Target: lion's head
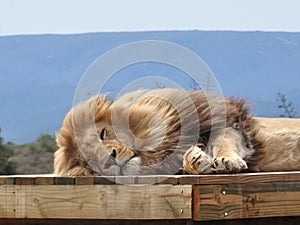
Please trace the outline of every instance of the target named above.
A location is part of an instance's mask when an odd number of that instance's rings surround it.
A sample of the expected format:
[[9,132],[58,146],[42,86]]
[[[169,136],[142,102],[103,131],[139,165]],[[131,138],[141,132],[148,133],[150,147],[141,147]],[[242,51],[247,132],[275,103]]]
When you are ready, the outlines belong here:
[[135,153],[129,149],[125,148],[120,142],[118,142],[111,125],[111,102],[104,96],[100,96],[98,97],[94,97],[86,102],[81,103],[73,108],[67,113],[62,126],[56,138],[59,148],[55,154],[54,169],[55,174],[62,175],[118,175],[122,173],[122,167],[135,156]]

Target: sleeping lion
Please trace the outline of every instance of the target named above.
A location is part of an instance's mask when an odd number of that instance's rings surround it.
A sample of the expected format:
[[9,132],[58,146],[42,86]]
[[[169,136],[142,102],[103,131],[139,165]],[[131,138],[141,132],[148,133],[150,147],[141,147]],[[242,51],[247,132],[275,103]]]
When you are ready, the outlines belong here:
[[223,99],[201,91],[187,91],[165,88],[167,89],[140,90],[125,94],[112,103],[105,95],[95,97],[72,108],[67,114],[56,139],[59,149],[55,152],[54,169],[55,174],[66,176],[113,175],[136,175],[185,173],[190,174],[233,173],[244,171],[285,171],[300,170],[300,119],[272,118],[261,118],[253,117],[250,113],[250,109],[245,100],[230,98]]

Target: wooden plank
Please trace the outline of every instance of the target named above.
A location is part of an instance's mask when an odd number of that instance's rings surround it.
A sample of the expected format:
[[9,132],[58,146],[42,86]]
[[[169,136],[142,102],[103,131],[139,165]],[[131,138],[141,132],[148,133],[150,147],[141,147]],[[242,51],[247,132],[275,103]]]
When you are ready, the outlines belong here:
[[115,177],[113,176],[96,176],[98,177],[94,177],[94,184],[99,184],[106,185],[111,184],[109,185],[115,184]]
[[18,185],[33,185],[35,183],[34,179],[35,181],[35,177],[16,177],[15,180],[15,184]]
[[[282,182],[295,182],[300,181],[300,172],[270,172],[266,173],[250,173],[228,174],[223,174],[201,175],[176,175],[138,176],[124,176],[108,177],[108,180],[114,180],[118,184],[180,184],[185,185],[196,184],[232,184],[230,183],[250,184],[254,182],[259,183]],[[97,179],[104,179],[99,177],[94,178]]]
[[230,184],[234,183],[245,184],[250,184],[254,182],[257,183],[283,182],[300,182],[300,171],[295,171],[293,172],[273,172],[253,173],[249,173],[227,174],[222,174],[200,175],[185,175],[179,176],[179,183],[182,184],[207,184],[207,185],[211,184],[215,185],[216,184]]
[[158,177],[157,182],[157,184],[172,184],[174,185],[179,184],[179,176],[177,175],[175,176],[162,176]]
[[179,183],[178,177],[180,176],[176,175],[172,175],[174,176],[166,175],[156,175],[158,176],[152,175],[145,175],[141,176],[137,176],[135,179],[136,184],[171,184],[175,185]]
[[37,185],[53,185],[54,183],[54,177],[48,177],[38,176],[40,177],[36,177],[34,183]]
[[[87,220],[79,219],[73,220],[75,219],[19,219],[3,219],[1,220],[0,221],[0,225],[62,225],[60,224],[67,225],[193,225],[191,224],[195,225],[198,223],[193,223],[192,221],[186,220],[99,220],[91,219]],[[201,225],[207,225],[202,223],[201,223]],[[291,225],[292,223],[288,224],[286,225]],[[220,225],[218,224],[213,224],[216,225]]]
[[90,219],[86,220],[82,219],[0,219],[0,225],[62,225],[60,224],[67,225],[127,225],[186,225],[254,225],[252,224],[259,225],[296,225],[300,224],[300,217],[278,217],[274,218],[269,218],[251,219],[231,220],[209,221],[202,221],[200,222],[188,220],[102,220]]
[[[179,183],[182,184],[201,184],[203,181],[203,176],[201,175],[184,175],[179,177]],[[204,177],[205,178],[206,178],[205,174]],[[209,176],[213,176],[215,175],[211,175]]]
[[193,219],[198,221],[203,220],[222,220],[231,219],[252,218],[273,217],[296,216],[300,216],[300,182],[286,183],[279,182],[275,183],[264,183],[217,185],[197,185],[193,186]]
[[136,182],[136,177],[134,176],[116,176],[115,179],[115,183],[118,184],[135,184]]
[[58,185],[74,185],[75,183],[75,177],[55,177],[54,180],[55,184]]
[[94,183],[94,177],[90,176],[77,176],[79,177],[75,177],[75,185],[93,185]]
[[96,185],[2,185],[0,188],[0,218],[50,218],[55,219],[59,218],[70,219],[191,219],[192,215],[191,207],[192,201],[191,193],[192,189],[192,185]]
[[15,178],[13,177],[4,176],[0,176],[0,185],[10,184],[11,185],[15,184]]
[[54,184],[54,177],[56,177],[52,174],[39,174],[37,175],[1,175],[0,178],[0,185],[10,185],[14,184],[23,185],[29,185],[36,184],[40,185],[49,184]]
[[[257,173],[224,174],[202,175],[169,175],[147,176],[118,176],[94,177],[94,183],[97,184],[111,184],[115,183],[124,184],[163,184],[161,183],[170,184],[188,184],[186,185],[195,184],[203,185],[205,184],[209,185],[238,183],[243,184],[250,184],[254,182],[259,183],[282,182],[300,182],[300,171],[296,171],[294,172],[279,172]],[[4,176],[0,176],[0,185],[7,184],[13,184],[15,180],[21,178],[36,179],[42,177],[46,179],[51,183],[51,178],[55,179],[55,184],[75,184],[74,177],[56,177],[52,174],[43,174],[39,175],[22,175]]]

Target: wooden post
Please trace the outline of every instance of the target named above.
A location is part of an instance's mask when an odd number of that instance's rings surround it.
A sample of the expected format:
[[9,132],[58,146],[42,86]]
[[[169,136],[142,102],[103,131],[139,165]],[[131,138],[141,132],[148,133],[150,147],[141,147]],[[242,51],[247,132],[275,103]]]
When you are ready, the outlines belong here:
[[193,220],[224,220],[231,219],[254,218],[273,217],[296,216],[300,216],[300,182],[294,183],[286,183],[282,182],[280,183],[263,183],[241,184],[215,185],[195,185],[193,188],[193,201],[194,209]]

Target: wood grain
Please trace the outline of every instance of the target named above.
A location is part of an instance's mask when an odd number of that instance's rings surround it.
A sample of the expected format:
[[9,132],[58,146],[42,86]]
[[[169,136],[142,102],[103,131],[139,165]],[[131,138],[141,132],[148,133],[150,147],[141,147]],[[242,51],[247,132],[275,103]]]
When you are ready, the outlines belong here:
[[192,214],[191,205],[192,201],[191,196],[192,187],[189,185],[125,185],[61,185],[4,185],[0,186],[0,218],[49,218],[56,219],[60,218],[67,219],[192,219]]
[[300,217],[277,217],[275,218],[270,218],[248,219],[225,220],[213,221],[198,221],[200,222],[189,220],[128,220],[106,220],[86,219],[88,220],[80,219],[0,219],[0,225],[62,225],[60,224],[67,225],[142,225],[203,225],[263,225],[296,225],[300,224]]
[[[94,184],[115,184],[113,183],[122,184],[181,184],[186,185],[196,184],[203,185],[230,184],[234,183],[245,184],[250,184],[254,182],[259,183],[282,182],[300,182],[300,171],[293,172],[279,172],[257,173],[224,174],[202,175],[161,175],[155,176],[151,175],[147,176],[126,176],[94,177]],[[75,177],[56,177],[52,174],[48,174],[44,175],[24,175],[4,176],[0,176],[0,185],[7,184],[12,184],[19,179],[27,178],[25,182],[30,182],[30,179],[38,179],[41,177],[47,182],[51,183],[51,179],[54,179],[54,184],[75,184],[76,182]]]
[[59,185],[74,185],[75,183],[75,177],[55,177],[54,180],[54,184]]
[[283,183],[276,182],[278,183],[262,183],[240,184],[218,185],[195,185],[193,188],[193,220],[223,220],[230,219],[253,218],[295,216],[300,216],[300,182],[292,182],[294,183],[287,182]]
[[34,183],[34,184],[39,185],[53,185],[54,183],[54,177],[47,177],[39,176],[35,178]]
[[79,177],[75,177],[75,185],[93,185],[94,183],[94,177],[88,176],[77,176]]
[[15,180],[15,184],[18,185],[33,185],[35,182],[35,177],[16,177]]
[[94,184],[98,184],[109,185],[107,184],[111,185],[115,184],[115,177],[113,176],[107,176],[109,177],[101,176],[96,176],[98,177],[94,177]]
[[292,172],[272,172],[250,173],[227,174],[198,175],[183,175],[179,177],[180,184],[200,184],[205,185],[214,184],[212,185],[219,184],[230,184],[234,183],[245,184],[250,184],[254,182],[257,183],[283,182],[300,182],[300,171],[294,171]]
[[[193,223],[193,222],[185,220],[97,220],[91,219],[87,220],[79,219],[73,220],[75,219],[53,219],[49,220],[43,219],[13,219],[15,220],[9,219],[10,220],[5,219],[4,220],[0,220],[0,225],[197,225]],[[202,223],[201,223],[201,225],[207,225]],[[287,224],[290,225],[292,224]]]

